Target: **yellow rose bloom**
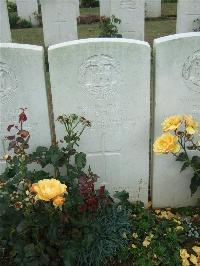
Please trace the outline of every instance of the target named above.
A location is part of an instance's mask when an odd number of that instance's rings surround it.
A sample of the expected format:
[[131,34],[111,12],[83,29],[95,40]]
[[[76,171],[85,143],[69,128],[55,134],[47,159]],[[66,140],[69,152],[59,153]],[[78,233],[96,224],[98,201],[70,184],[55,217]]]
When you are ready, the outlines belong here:
[[135,248],[134,249],[138,247],[134,244],[130,245],[133,247],[131,248]]
[[198,123],[195,121],[191,115],[184,115],[184,119],[186,130],[187,133],[191,135],[193,135],[196,131],[198,127]]
[[177,231],[181,230],[182,231],[185,229],[181,226],[178,226],[174,229]]
[[182,266],[190,266],[190,261],[189,263],[188,259],[183,259],[182,262]]
[[193,249],[193,251],[199,255],[200,255],[200,247],[199,246],[195,246],[191,248]]
[[62,196],[60,196],[56,197],[53,201],[54,206],[58,207],[56,206],[62,206],[64,204],[65,200]]
[[198,258],[192,254],[191,253],[190,260],[194,265],[198,265]]
[[190,256],[187,251],[186,249],[181,249],[180,252],[180,256],[182,259],[186,259],[190,257]]
[[62,196],[65,193],[67,193],[67,187],[65,184],[61,184],[60,181],[52,178],[53,179],[44,179],[39,181],[39,182],[32,185],[31,190],[37,194],[37,198],[41,200],[48,201],[52,200],[58,196]]
[[162,125],[162,128],[163,132],[168,132],[166,131],[174,130],[178,129],[178,128],[181,124],[183,119],[182,116],[178,115],[174,116],[171,116],[165,119],[161,125]]
[[160,154],[166,154],[172,152],[172,153],[176,153],[180,151],[180,145],[176,142],[178,141],[178,137],[168,133],[164,133],[166,134],[163,134],[158,138],[157,139],[154,143],[153,148],[154,152]]

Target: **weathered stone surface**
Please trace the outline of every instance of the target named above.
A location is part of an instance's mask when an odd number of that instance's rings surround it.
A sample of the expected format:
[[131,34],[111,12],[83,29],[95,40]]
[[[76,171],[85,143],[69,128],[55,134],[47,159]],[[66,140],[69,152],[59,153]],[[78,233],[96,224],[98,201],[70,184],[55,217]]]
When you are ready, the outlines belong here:
[[77,2],[73,0],[41,0],[41,4],[43,23],[43,27],[45,46],[48,46],[54,44],[63,42],[77,39]]
[[[150,70],[150,48],[148,44],[140,41],[120,39],[89,39],[70,42],[49,47],[49,59],[52,93],[55,118],[59,115],[65,113],[65,114],[76,113],[83,116],[92,121],[92,128],[87,130],[84,135],[80,144],[81,150],[87,153],[88,164],[90,164],[92,168],[101,178],[100,182],[105,183],[107,188],[113,193],[124,189],[129,191],[131,200],[141,200],[146,203],[148,198],[149,154],[149,128]],[[57,140],[63,137],[63,128],[56,122],[56,128]]]
[[11,42],[11,37],[10,26],[8,16],[8,12],[6,2],[6,0],[1,0],[0,3],[0,42],[2,43]]
[[145,0],[145,13],[146,17],[150,18],[153,17],[161,17],[161,0]]
[[16,0],[17,8],[17,12],[19,17],[23,18],[21,19],[26,19],[26,20],[31,22],[34,25],[38,25],[38,21],[36,16],[38,13],[38,5],[37,0]]
[[200,32],[200,0],[180,0],[178,1],[177,12],[177,19],[176,32],[179,33],[193,32],[198,27]]
[[[43,53],[43,47],[38,46],[15,44],[0,44],[0,115],[1,113],[0,122],[0,158],[7,152],[6,148],[8,144],[4,137],[11,134],[7,130],[8,125],[18,123],[19,108],[28,108],[27,111],[28,120],[24,123],[25,129],[29,130],[31,135],[30,142],[30,151],[35,149],[38,145],[47,146],[51,144],[50,136],[50,132],[45,83]],[[5,164],[0,160],[0,172],[3,171]]]
[[101,0],[99,1],[100,3],[100,16],[104,16],[109,17],[110,15],[110,0]]
[[[179,34],[161,38],[155,40],[154,44],[155,64],[155,138],[161,135],[161,122],[168,116],[179,114],[190,114],[200,122],[200,33],[190,33],[186,34]],[[200,189],[192,198],[189,187],[192,175],[192,171],[188,169],[180,173],[181,163],[175,161],[175,158],[171,155],[154,155],[153,174],[153,207],[165,207],[167,206],[174,207],[194,205],[200,195]]]
[[144,40],[144,25],[145,13],[144,9],[145,5],[144,0],[111,0],[111,9],[110,13],[111,15],[115,15],[117,18],[121,19],[121,23],[119,26],[119,31],[125,39],[126,38]]

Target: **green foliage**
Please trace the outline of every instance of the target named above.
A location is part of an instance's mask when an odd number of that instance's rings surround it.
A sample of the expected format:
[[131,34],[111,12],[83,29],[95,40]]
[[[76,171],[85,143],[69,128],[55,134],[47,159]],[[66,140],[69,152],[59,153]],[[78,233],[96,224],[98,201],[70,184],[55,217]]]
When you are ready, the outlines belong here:
[[[121,209],[113,201],[103,186],[95,190],[95,183],[98,177],[89,169],[85,172],[86,162],[86,156],[83,152],[77,151],[79,140],[86,127],[90,127],[91,123],[83,117],[80,117],[74,114],[67,116],[65,115],[59,116],[57,120],[63,125],[66,133],[61,140],[50,147],[39,147],[31,154],[27,154],[28,143],[30,136],[29,132],[24,127],[27,117],[25,113],[26,109],[22,109],[19,118],[19,125],[9,125],[7,129],[10,135],[6,137],[9,142],[9,149],[14,151],[14,156],[7,155],[3,157],[7,161],[8,165],[5,171],[0,177],[0,251],[4,251],[2,260],[8,264],[24,266],[35,265],[39,266],[48,265],[52,266],[61,265],[102,265],[107,259],[118,254],[116,253],[127,246],[127,239],[122,238],[124,233],[130,234],[131,226],[130,217],[125,209]],[[62,184],[66,184],[68,192],[61,206],[54,206],[51,200],[42,200],[36,197],[34,186],[39,181],[52,178],[49,173],[45,170],[46,166],[53,166],[55,170],[54,180],[59,180]],[[38,164],[44,170],[29,170],[32,163]]]
[[7,0],[7,5],[8,11],[9,13],[16,12],[17,12],[17,7],[16,3],[8,1]]
[[99,28],[100,26],[100,32],[99,37],[104,38],[104,37],[111,38],[122,38],[122,35],[118,33],[118,26],[121,22],[122,21],[114,16],[110,16],[112,17],[101,17],[100,23]]
[[99,0],[81,0],[81,7],[85,8],[92,7],[98,7],[99,5]]
[[9,13],[9,17],[10,27],[13,28],[30,28],[32,27],[32,23],[24,19],[22,19],[18,16],[16,12],[11,12]]

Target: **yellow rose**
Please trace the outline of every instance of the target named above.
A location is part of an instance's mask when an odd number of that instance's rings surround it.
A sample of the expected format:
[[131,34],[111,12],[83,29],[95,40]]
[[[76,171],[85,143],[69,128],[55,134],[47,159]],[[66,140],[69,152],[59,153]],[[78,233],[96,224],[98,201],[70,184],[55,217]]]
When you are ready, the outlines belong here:
[[166,134],[163,134],[158,138],[157,139],[154,143],[153,148],[154,152],[160,154],[166,154],[172,152],[172,153],[176,153],[180,151],[180,145],[176,142],[178,141],[178,137],[168,133],[164,133]]
[[66,188],[67,190],[67,186],[65,184],[61,184],[60,181],[52,178],[53,179],[44,179],[39,181],[39,182],[32,185],[31,190],[37,194],[37,198],[41,200],[48,201],[52,200],[58,196],[62,196],[65,193],[67,193]]
[[171,116],[165,119],[161,125],[162,125],[162,128],[163,132],[170,131],[170,130],[174,130],[179,129],[177,128],[181,125],[182,121],[182,116],[178,115],[176,116]]
[[186,249],[181,249],[180,252],[180,256],[182,259],[186,259],[190,257],[190,256],[187,251]]
[[190,264],[188,260],[189,259],[183,259],[182,262],[182,266],[189,266]]
[[178,226],[174,229],[177,231],[181,230],[182,231],[185,229],[181,226]]
[[135,248],[134,249],[138,247],[134,244],[130,245],[133,247],[131,248]]
[[194,265],[198,265],[198,258],[192,254],[191,253],[190,260]]
[[187,133],[191,135],[193,135],[196,131],[198,127],[198,123],[195,121],[191,115],[184,115],[184,119],[186,130]]
[[64,204],[65,200],[62,196],[58,196],[53,200],[53,204],[57,207],[58,206],[62,206]]
[[195,246],[191,248],[193,249],[193,251],[199,255],[200,255],[200,247],[199,246]]

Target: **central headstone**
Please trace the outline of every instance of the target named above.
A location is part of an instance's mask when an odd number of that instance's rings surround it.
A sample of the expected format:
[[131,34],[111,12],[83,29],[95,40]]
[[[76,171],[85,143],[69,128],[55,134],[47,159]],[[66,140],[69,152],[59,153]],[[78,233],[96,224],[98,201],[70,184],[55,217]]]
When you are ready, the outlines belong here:
[[135,39],[144,40],[144,28],[145,10],[144,12],[145,5],[144,0],[109,0],[111,1],[110,8],[110,15],[113,15],[118,18],[121,19],[121,23],[118,27],[119,29],[119,33],[121,33],[124,38],[128,38]]
[[[101,177],[100,182],[105,183],[107,188],[113,193],[116,191],[127,190],[130,194],[131,200],[140,200],[147,203],[148,197],[149,155],[149,123],[150,67],[150,48],[147,43],[138,41],[119,39],[90,39],[70,42],[49,47],[49,59],[51,84],[55,118],[61,114],[66,114],[75,113],[83,116],[92,121],[92,127],[85,132],[80,144],[80,149],[87,154],[88,163],[97,174]],[[62,127],[56,122],[56,131],[57,139],[61,139],[64,133]]]
[[[182,33],[196,31],[196,30],[200,31],[200,0],[180,0],[178,1],[177,12],[177,19],[176,32],[178,33]],[[197,27],[195,26],[198,25]],[[198,22],[199,20],[199,24]],[[198,26],[198,30],[197,28]]]
[[73,0],[41,0],[41,5],[43,25],[43,30],[44,36],[45,46],[48,46],[54,44],[77,39],[77,14],[78,16],[77,9],[77,1]]
[[37,17],[38,13],[38,5],[37,0],[16,0],[17,10],[18,16],[22,18],[22,19],[26,19],[26,20],[31,22],[34,25],[39,25]]

